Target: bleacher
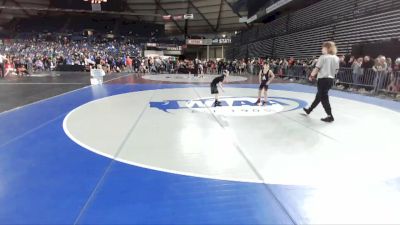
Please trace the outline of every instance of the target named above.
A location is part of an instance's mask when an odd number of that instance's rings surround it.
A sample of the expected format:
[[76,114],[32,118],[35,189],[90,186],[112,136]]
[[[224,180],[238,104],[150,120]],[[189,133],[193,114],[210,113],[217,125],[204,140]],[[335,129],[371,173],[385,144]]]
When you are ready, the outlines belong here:
[[289,16],[289,22],[288,31],[298,31],[303,30],[306,28],[311,28],[326,24],[337,20],[343,18],[353,15],[356,0],[336,1],[338,0],[324,0],[305,8],[295,12]]
[[369,41],[374,41],[395,38],[400,38],[400,22],[399,18],[400,14],[400,10],[394,10],[396,11],[391,11],[351,20],[340,22],[335,25],[335,35],[334,39],[336,42],[340,50],[342,51],[342,49],[350,50],[352,45],[362,42]]
[[42,33],[46,32],[55,33],[83,33],[84,30],[94,30],[96,34],[106,34],[111,33],[124,36],[133,36],[137,38],[142,37],[165,37],[165,29],[164,25],[139,22],[130,22],[122,19],[118,19],[101,16],[94,16],[88,17],[84,15],[75,15],[77,16],[67,18],[58,16],[44,17],[33,17],[19,20],[16,26],[17,33]]
[[253,58],[261,56],[264,57],[268,56],[272,56],[273,53],[272,52],[273,41],[272,39],[268,39],[266,40],[265,40],[249,44],[248,47],[248,49],[249,57]]
[[233,41],[231,54],[233,58],[237,58],[247,51],[249,57],[264,57],[271,54],[274,57],[287,57],[291,56],[300,57],[307,57],[320,54],[320,46],[323,41],[330,40],[336,41],[341,54],[349,53],[353,44],[368,41],[374,41],[400,37],[400,23],[399,19],[400,13],[400,0],[349,0],[345,1],[329,0],[323,0],[293,13],[284,15],[271,22],[252,28],[251,30],[240,33]]
[[357,1],[356,3],[355,14],[359,14],[364,15],[370,13],[376,13],[393,10],[394,9],[400,7],[400,1],[396,0],[363,0],[361,1]]
[[280,58],[293,56],[299,58],[300,56],[305,58],[313,56],[321,55],[321,44],[325,41],[331,40],[332,32],[332,26],[326,26],[324,27],[320,27],[304,31],[289,34],[277,37],[275,41],[275,56]]
[[288,16],[283,16],[271,22],[266,24],[259,27],[259,37],[262,38],[267,38],[276,35],[283,34],[287,32],[287,24]]
[[56,32],[60,31],[61,27],[65,23],[65,19],[59,17],[55,18],[41,17],[36,17],[32,18],[26,19],[21,19],[17,25],[16,26],[16,31],[19,32],[33,32],[37,31],[44,32]]

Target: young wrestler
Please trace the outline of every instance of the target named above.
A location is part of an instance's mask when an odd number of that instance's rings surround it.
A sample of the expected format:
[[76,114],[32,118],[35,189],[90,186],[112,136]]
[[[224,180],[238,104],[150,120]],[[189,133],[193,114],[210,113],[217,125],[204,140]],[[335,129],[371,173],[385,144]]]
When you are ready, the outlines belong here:
[[[266,62],[265,64],[264,62],[263,69],[260,71],[259,76],[259,80],[260,86],[259,88],[258,99],[256,103],[256,104],[261,105],[263,105],[267,103],[267,93],[269,86],[269,85],[273,80],[275,77],[274,73],[270,70],[269,64]],[[264,100],[261,104],[261,97],[263,91],[264,93]]]
[[221,104],[218,100],[219,95],[218,86],[220,87],[223,92],[224,92],[222,85],[222,83],[226,82],[226,79],[229,75],[229,71],[225,70],[222,75],[215,78],[213,80],[210,85],[211,89],[211,94],[215,95],[215,100],[214,107],[221,106]]

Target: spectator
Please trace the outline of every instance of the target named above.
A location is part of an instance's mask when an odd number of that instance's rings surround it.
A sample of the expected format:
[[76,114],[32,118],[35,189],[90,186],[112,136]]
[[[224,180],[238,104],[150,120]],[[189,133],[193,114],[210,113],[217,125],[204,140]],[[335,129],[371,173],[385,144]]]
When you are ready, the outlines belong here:
[[356,61],[354,56],[350,56],[349,60],[348,61],[346,66],[347,68],[351,68],[354,64]]
[[374,72],[372,69],[372,68],[374,65],[374,63],[369,56],[365,56],[364,59],[362,66],[363,71],[363,75],[361,79],[362,83],[363,84],[368,85],[372,85],[372,81],[375,73]]
[[397,58],[393,67],[393,69],[392,78],[390,83],[388,87],[388,90],[391,92],[400,92],[400,58]]
[[363,62],[363,58],[361,57],[360,57],[355,61],[354,61],[352,66],[353,72],[353,78],[352,76],[353,82],[356,86],[357,85],[360,83],[360,78],[363,74],[363,70],[362,66]]
[[388,66],[386,61],[386,57],[382,55],[381,55],[376,59],[375,64],[372,69],[375,71],[376,75],[374,79],[374,85],[375,91],[377,91],[383,89],[386,81],[387,81],[388,70]]
[[4,61],[5,67],[5,72],[6,70],[4,77],[7,77],[9,75],[18,75],[14,72],[16,72],[15,67],[12,61],[7,59]]
[[4,78],[5,76],[5,69],[4,62],[6,59],[6,57],[5,56],[0,54],[0,68],[1,72],[0,70],[1,73],[0,78]]

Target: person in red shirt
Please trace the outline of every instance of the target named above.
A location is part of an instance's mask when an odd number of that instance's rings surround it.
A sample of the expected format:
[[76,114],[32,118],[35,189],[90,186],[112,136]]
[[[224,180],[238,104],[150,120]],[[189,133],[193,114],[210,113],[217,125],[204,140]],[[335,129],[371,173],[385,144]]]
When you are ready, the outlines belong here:
[[132,72],[133,71],[132,67],[133,63],[133,60],[128,56],[127,55],[126,62],[127,72]]

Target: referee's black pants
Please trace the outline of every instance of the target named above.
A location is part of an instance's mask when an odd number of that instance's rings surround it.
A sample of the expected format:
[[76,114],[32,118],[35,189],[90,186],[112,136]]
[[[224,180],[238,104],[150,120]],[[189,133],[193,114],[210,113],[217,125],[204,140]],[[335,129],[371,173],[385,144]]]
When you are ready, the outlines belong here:
[[317,86],[318,87],[318,91],[317,93],[314,101],[309,109],[311,111],[316,108],[319,104],[321,102],[328,116],[332,116],[332,112],[329,100],[329,96],[328,94],[329,90],[333,87],[334,81],[334,79],[330,78],[320,78],[322,79],[318,79]]

